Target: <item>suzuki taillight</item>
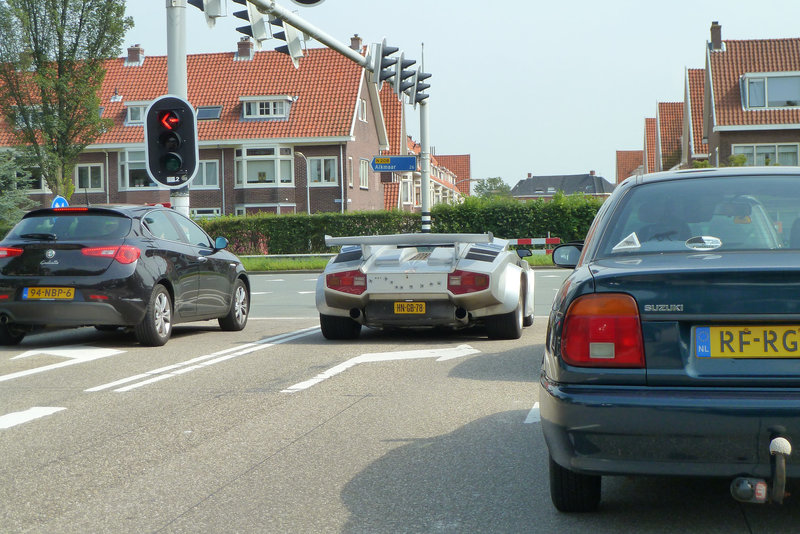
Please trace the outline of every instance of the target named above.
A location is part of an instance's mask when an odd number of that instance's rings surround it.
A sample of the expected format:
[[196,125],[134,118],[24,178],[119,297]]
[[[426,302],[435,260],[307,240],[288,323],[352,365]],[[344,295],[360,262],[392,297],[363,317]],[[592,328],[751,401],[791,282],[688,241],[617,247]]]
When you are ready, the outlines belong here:
[[96,247],[84,248],[81,251],[84,256],[105,257],[115,260],[120,263],[125,264],[129,264],[134,262],[140,257],[141,253],[140,249],[127,245],[120,246]]
[[448,275],[448,290],[454,294],[464,294],[483,290],[489,287],[490,278],[488,274],[465,271],[460,270],[456,270]]
[[23,249],[10,247],[0,247],[0,258],[5,258],[18,256],[23,253]]
[[565,362],[571,365],[585,367],[616,367],[639,368],[645,367],[645,361],[639,313],[636,301],[629,294],[593,294],[580,297],[571,304],[566,314],[561,341],[561,354]]
[[352,270],[335,273],[326,274],[326,286],[330,289],[350,294],[360,295],[366,291],[367,283],[365,274],[358,270]]

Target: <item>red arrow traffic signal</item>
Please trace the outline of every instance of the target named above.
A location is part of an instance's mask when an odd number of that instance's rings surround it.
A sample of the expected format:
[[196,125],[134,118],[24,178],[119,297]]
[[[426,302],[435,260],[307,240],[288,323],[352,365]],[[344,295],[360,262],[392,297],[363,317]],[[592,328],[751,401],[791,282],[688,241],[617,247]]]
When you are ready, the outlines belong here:
[[161,112],[158,119],[160,124],[165,128],[169,130],[173,130],[180,125],[180,119],[175,112],[170,110],[166,110]]

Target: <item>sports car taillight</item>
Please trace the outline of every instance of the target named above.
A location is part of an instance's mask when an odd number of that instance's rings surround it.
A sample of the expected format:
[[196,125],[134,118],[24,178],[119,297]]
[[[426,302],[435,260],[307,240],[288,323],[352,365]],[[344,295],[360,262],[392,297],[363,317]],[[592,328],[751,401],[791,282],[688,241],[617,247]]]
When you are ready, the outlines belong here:
[[480,291],[489,287],[490,278],[488,274],[471,272],[460,270],[456,270],[448,275],[448,290],[454,294],[463,294]]
[[326,286],[330,289],[350,294],[360,295],[366,291],[367,283],[365,274],[358,270],[352,270],[335,273],[326,274]]
[[105,257],[113,259],[122,264],[129,264],[134,262],[140,257],[141,253],[140,249],[129,245],[124,245],[120,246],[96,247],[84,248],[81,250],[82,254],[86,256]]
[[5,258],[17,256],[21,255],[23,253],[23,249],[10,247],[0,247],[0,258]]
[[577,298],[570,306],[565,317],[561,341],[561,354],[565,362],[571,365],[585,367],[616,367],[639,368],[645,367],[645,362],[640,320],[637,303],[630,295],[609,293],[588,295]]

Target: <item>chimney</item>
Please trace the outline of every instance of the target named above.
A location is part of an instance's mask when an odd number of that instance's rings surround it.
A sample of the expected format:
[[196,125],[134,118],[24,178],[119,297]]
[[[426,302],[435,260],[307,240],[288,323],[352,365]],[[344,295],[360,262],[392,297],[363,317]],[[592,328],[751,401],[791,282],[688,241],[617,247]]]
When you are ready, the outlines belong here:
[[358,34],[355,34],[351,39],[350,48],[356,51],[360,52],[362,47],[362,40]]
[[253,59],[253,44],[249,37],[242,37],[237,44],[237,54],[235,59],[245,61]]
[[722,45],[721,26],[717,21],[713,21],[710,29],[711,41],[711,50],[722,50]]
[[134,65],[138,66],[142,64],[144,59],[144,51],[140,44],[135,44],[128,48],[128,53],[127,58],[125,64],[129,66]]
[[595,176],[595,170],[590,170],[589,173],[591,176]]
[[532,173],[528,172],[530,173],[527,173],[527,178],[530,178],[528,179],[532,178]]

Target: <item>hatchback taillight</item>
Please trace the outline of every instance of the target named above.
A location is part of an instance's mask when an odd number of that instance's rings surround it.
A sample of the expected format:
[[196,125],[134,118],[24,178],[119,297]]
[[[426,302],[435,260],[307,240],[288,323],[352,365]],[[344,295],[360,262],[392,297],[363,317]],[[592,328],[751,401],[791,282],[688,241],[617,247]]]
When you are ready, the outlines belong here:
[[11,247],[0,247],[0,258],[5,258],[18,256],[23,253],[23,249]]
[[637,303],[630,295],[609,293],[588,295],[577,298],[570,306],[565,317],[561,341],[561,354],[565,362],[571,365],[586,367],[616,367],[639,368],[645,367],[645,362],[640,320]]
[[358,270],[352,270],[335,273],[326,274],[326,286],[330,289],[350,294],[360,295],[366,291],[367,283],[365,274]]
[[105,257],[115,260],[120,263],[125,264],[129,264],[134,262],[140,257],[141,253],[140,249],[129,245],[124,245],[120,246],[97,247],[83,248],[81,251],[84,256]]
[[448,275],[448,290],[454,294],[464,294],[483,290],[489,287],[490,278],[488,274],[471,272],[460,270],[456,270]]

